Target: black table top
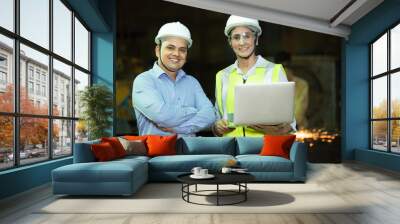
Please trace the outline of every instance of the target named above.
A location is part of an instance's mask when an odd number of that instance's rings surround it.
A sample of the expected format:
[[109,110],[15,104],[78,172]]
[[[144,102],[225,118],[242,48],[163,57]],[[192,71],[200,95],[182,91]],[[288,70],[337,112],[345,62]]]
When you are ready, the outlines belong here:
[[190,184],[227,184],[246,183],[251,182],[255,180],[254,176],[248,173],[228,173],[224,174],[220,173],[211,173],[216,177],[209,179],[194,179],[189,176],[193,173],[188,173],[186,174],[178,175],[177,180],[183,183]]

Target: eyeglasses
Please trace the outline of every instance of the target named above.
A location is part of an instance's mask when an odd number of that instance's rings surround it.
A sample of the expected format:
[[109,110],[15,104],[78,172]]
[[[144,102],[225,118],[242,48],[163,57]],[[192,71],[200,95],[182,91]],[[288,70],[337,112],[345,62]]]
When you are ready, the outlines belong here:
[[234,41],[238,41],[238,42],[242,39],[243,41],[247,41],[255,37],[255,34],[252,32],[242,32],[244,33],[235,34],[231,35],[230,39]]

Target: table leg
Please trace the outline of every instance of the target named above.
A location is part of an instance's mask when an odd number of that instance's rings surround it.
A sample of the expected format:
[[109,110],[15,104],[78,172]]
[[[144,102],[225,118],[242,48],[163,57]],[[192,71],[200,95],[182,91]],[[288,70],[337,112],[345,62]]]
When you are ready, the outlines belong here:
[[217,206],[219,206],[219,184],[217,184]]
[[247,185],[247,181],[245,184],[245,200],[243,201],[247,201],[247,191],[248,193]]

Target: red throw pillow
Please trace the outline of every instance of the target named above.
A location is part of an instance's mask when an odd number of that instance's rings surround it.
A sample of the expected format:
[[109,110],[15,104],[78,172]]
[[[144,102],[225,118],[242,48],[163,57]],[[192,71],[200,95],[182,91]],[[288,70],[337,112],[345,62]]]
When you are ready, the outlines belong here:
[[118,138],[114,137],[103,137],[101,140],[101,142],[106,142],[110,143],[115,152],[116,156],[119,158],[126,156],[126,152],[122,145],[119,141]]
[[97,161],[107,161],[112,160],[117,158],[117,157],[113,148],[111,144],[107,142],[103,142],[98,144],[93,144],[91,145],[91,149]]
[[148,136],[146,141],[148,149],[148,156],[155,157],[153,156],[170,155],[175,155],[176,153],[176,145],[177,135],[169,136],[165,136],[152,135]]
[[141,136],[123,136],[123,138],[127,139],[125,140],[133,141],[140,140],[145,142],[148,136],[149,135],[145,135]]
[[282,136],[276,135],[265,135],[264,138],[264,144],[262,149],[260,153],[260,155],[265,156],[279,156],[288,159],[290,158],[290,149],[292,145],[296,138],[296,135],[280,135]]

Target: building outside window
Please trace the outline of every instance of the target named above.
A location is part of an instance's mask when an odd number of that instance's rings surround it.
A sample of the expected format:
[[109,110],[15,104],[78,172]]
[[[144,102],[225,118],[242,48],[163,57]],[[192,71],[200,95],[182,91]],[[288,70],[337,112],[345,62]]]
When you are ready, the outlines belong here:
[[[8,101],[0,100],[0,122],[7,131],[6,135],[0,133],[0,156],[5,159],[0,160],[0,170],[9,169],[28,164],[37,163],[56,158],[72,155],[73,143],[78,140],[86,140],[86,126],[77,127],[79,114],[73,112],[72,108],[65,110],[64,106],[79,102],[78,92],[80,88],[72,89],[64,87],[79,83],[83,73],[85,79],[90,80],[90,32],[85,24],[77,17],[72,9],[64,0],[36,0],[34,1],[19,1],[18,14],[11,9],[9,13],[13,16],[15,21],[19,21],[16,28],[11,30],[0,23],[2,27],[9,31],[0,30],[0,83],[15,87],[13,69],[19,65],[17,77],[20,81],[20,88],[12,88],[2,91],[0,87],[0,98],[7,98]],[[57,103],[58,94],[63,94],[63,106],[61,112],[61,106],[50,105],[50,99]],[[11,6],[2,8],[8,10],[14,7],[13,1],[2,2]],[[50,85],[49,77],[53,77],[53,89],[48,89]],[[14,104],[20,108],[20,112],[14,112]],[[14,53],[18,55],[19,61],[13,61]],[[42,134],[32,137],[31,133],[35,131]],[[15,51],[14,43],[19,44],[19,51]],[[64,82],[62,89],[58,84],[60,79]],[[17,125],[18,133],[14,135],[14,125]],[[20,95],[14,93],[16,89],[20,89]],[[74,73],[79,73],[78,78],[74,78]],[[14,95],[20,96],[16,99],[12,98]],[[91,82],[85,82],[86,87]],[[2,108],[12,108],[6,111]],[[50,42],[54,43],[51,49]],[[75,55],[74,61],[71,55]],[[38,11],[43,12],[37,15]],[[49,110],[50,106],[53,110]]]
[[6,55],[0,54],[0,67],[6,68],[7,66],[7,59]]
[[371,149],[393,153],[400,153],[400,66],[400,24],[397,24],[389,29],[370,44],[371,60],[371,72],[370,76],[371,96],[371,114],[370,118],[371,130]]
[[40,81],[40,70],[37,69],[36,72],[36,80],[39,81]]
[[4,90],[7,84],[7,56],[3,54],[0,54],[0,88]]
[[29,94],[33,94],[34,92],[34,85],[32,81],[29,81],[28,84],[28,92]]
[[46,81],[46,74],[44,73],[43,72],[41,76],[42,78],[42,83],[45,83]]
[[28,70],[29,78],[29,79],[33,80],[34,78],[34,70],[32,66],[29,66],[29,72]]
[[46,86],[42,85],[42,96],[46,97]]

